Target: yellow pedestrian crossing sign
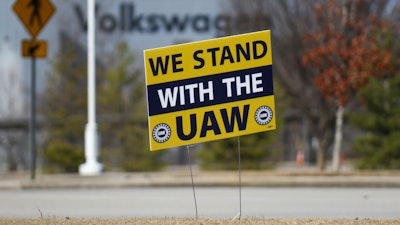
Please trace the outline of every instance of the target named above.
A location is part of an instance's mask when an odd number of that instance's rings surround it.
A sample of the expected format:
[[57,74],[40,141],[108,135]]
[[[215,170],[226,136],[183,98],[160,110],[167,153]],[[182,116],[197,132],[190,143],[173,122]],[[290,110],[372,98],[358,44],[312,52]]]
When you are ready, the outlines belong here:
[[52,3],[48,0],[17,0],[13,6],[14,11],[34,39],[45,25],[48,21],[55,11],[55,8]]

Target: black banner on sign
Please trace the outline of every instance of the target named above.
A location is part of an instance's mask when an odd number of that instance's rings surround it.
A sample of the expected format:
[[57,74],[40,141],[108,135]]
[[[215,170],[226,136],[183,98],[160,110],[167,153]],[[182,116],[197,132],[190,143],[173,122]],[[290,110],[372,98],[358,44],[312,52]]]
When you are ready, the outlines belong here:
[[238,101],[265,96],[273,95],[272,65],[219,74],[196,78],[158,84],[156,85],[149,85],[147,88],[148,98],[149,116],[202,107]]

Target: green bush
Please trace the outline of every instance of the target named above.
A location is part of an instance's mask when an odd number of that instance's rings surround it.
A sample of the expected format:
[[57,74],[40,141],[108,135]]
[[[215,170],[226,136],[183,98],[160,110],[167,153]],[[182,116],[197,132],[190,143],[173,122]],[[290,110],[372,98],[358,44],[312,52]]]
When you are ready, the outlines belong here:
[[[261,133],[253,134],[240,137],[240,150],[241,168],[247,170],[254,170],[269,169],[273,168],[275,164],[273,159],[281,150],[270,145],[275,141],[277,131],[270,131]],[[234,170],[238,169],[238,137],[235,138],[227,139],[204,143],[201,150],[198,155],[201,160],[200,165],[201,168],[207,170]]]
[[55,141],[50,143],[50,144],[44,152],[45,157],[47,160],[47,165],[44,169],[48,172],[60,172],[73,173],[78,171],[80,164],[84,163],[84,152],[82,148],[79,148],[72,144],[67,143],[60,141]]
[[381,169],[400,169],[400,103],[400,74],[387,79],[381,80],[375,79],[371,79],[366,87],[360,91],[367,112],[361,113],[352,113],[349,117],[353,123],[366,132],[366,134],[356,139],[352,146],[353,151],[357,153],[359,157],[355,165],[358,169],[366,169],[370,170]]

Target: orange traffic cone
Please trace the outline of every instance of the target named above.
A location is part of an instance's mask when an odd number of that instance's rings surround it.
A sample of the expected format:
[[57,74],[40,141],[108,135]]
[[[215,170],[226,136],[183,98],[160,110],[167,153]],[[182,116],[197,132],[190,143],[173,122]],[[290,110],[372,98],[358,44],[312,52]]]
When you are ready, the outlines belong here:
[[302,166],[304,163],[304,151],[302,150],[298,150],[297,152],[296,159],[296,163],[298,166]]

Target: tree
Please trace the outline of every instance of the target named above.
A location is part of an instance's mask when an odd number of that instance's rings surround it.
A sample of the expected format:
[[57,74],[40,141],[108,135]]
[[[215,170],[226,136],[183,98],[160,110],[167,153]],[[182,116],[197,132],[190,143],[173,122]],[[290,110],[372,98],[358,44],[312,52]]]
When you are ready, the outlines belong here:
[[145,86],[144,81],[141,77],[142,73],[135,64],[135,59],[134,55],[129,49],[127,43],[123,42],[116,45],[116,52],[109,57],[107,61],[111,66],[105,74],[103,83],[99,89],[98,94],[100,121],[100,132],[104,138],[102,138],[104,160],[110,167],[119,167],[126,171],[135,171],[158,170],[164,166],[160,159],[162,152],[150,152],[149,147],[147,127],[147,114],[146,109]]
[[236,16],[238,21],[245,21],[249,18],[262,18],[256,27],[250,28],[239,26],[234,26],[230,29],[232,33],[239,33],[267,29],[271,29],[273,54],[273,59],[274,77],[277,78],[287,94],[292,99],[291,104],[300,111],[301,116],[306,120],[310,128],[310,133],[318,139],[317,160],[318,167],[322,170],[325,166],[324,164],[327,150],[332,136],[332,131],[331,127],[334,121],[334,111],[330,103],[326,101],[320,92],[316,87],[312,79],[308,74],[302,62],[302,56],[305,49],[302,39],[302,34],[304,30],[308,29],[308,16],[311,11],[313,1],[293,1],[289,0],[277,1],[270,1],[256,0],[248,1],[232,0],[232,13]]
[[330,0],[322,3],[318,1],[314,6],[314,12],[310,25],[310,29],[304,33],[304,40],[306,47],[304,54],[302,58],[302,62],[308,69],[318,90],[323,94],[327,101],[331,101],[337,107],[336,114],[336,122],[333,151],[332,167],[335,171],[339,170],[339,162],[343,131],[343,121],[345,106],[348,101],[353,97],[360,87],[366,84],[369,76],[384,77],[394,75],[392,41],[388,40],[386,33],[392,31],[393,29],[389,22],[384,22],[382,16],[386,3],[385,1],[340,1]]
[[62,45],[58,54],[51,63],[53,70],[46,73],[47,79],[45,90],[39,99],[39,105],[38,109],[41,116],[43,115],[46,132],[46,137],[47,143],[44,147],[43,154],[45,159],[44,172],[77,172],[80,164],[84,162],[84,151],[83,147],[84,141],[84,127],[87,119],[86,110],[87,98],[85,97],[87,92],[86,64],[86,60],[84,50],[64,33],[60,35]]
[[[346,23],[351,21],[358,29],[363,29],[362,21],[367,18],[370,23],[378,21],[390,10],[386,7],[389,1],[378,1],[374,0],[362,1],[327,1],[323,0],[315,1],[292,0],[272,1],[255,0],[251,1],[232,0],[232,11],[240,21],[249,18],[263,18],[255,29],[272,29],[273,59],[274,74],[278,78],[288,94],[293,100],[293,104],[301,113],[308,123],[312,135],[318,139],[317,162],[319,170],[324,170],[327,150],[331,143],[335,129],[335,121],[337,109],[337,102],[329,100],[320,89],[316,77],[321,74],[321,70],[326,70],[323,63],[325,59],[321,59],[321,67],[313,68],[313,64],[307,60],[312,59],[318,60],[318,55],[311,55],[307,53],[317,53],[311,49],[321,46],[326,46],[329,40],[330,47],[336,48],[334,39],[345,38],[344,45],[350,47],[352,43],[352,39],[358,36],[358,32],[368,33],[368,30],[360,31],[354,29]],[[232,26],[231,31],[235,33],[254,31],[238,26]],[[344,28],[349,29],[352,33],[346,34]],[[372,14],[376,16],[368,19]],[[368,41],[361,40],[363,44]],[[340,90],[346,89],[344,85]],[[343,13],[343,17],[337,16]],[[362,22],[358,24],[354,21]],[[311,41],[314,37],[315,42]]]
[[[141,73],[137,68],[132,52],[125,43],[119,43],[116,48],[116,52],[101,55],[102,62],[98,59],[96,64],[97,68],[97,114],[101,145],[101,152],[100,156],[107,169],[121,169],[128,171],[159,170],[164,165],[159,161],[160,153],[149,152],[147,132],[144,81],[140,79]],[[41,114],[44,118],[47,132],[47,144],[44,150],[44,154],[46,161],[46,171],[51,172],[76,172],[80,164],[84,162],[84,129],[87,119],[87,83],[86,54],[81,46],[71,39],[64,32],[61,36],[63,45],[52,63],[54,69],[48,73],[46,87],[40,103]]]
[[360,155],[355,165],[358,169],[400,169],[400,103],[400,72],[396,76],[384,79],[370,78],[368,84],[362,88],[359,94],[367,111],[356,113],[351,113],[349,117],[353,124],[359,127],[367,133],[365,135],[356,139],[352,146],[354,151]]

